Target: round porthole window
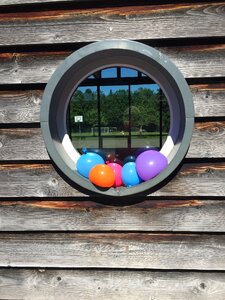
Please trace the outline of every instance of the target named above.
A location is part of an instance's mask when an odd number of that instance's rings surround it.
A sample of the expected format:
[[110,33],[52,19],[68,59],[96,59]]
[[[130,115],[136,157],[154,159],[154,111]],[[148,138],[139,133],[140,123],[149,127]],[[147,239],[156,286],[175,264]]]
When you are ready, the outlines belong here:
[[181,73],[173,63],[164,55],[152,48],[138,42],[123,40],[107,40],[87,45],[70,55],[56,70],[48,82],[43,96],[41,110],[41,126],[47,150],[52,160],[65,176],[88,193],[96,193],[116,197],[150,193],[162,185],[181,163],[187,152],[191,139],[194,122],[194,110],[191,93],[187,84]]

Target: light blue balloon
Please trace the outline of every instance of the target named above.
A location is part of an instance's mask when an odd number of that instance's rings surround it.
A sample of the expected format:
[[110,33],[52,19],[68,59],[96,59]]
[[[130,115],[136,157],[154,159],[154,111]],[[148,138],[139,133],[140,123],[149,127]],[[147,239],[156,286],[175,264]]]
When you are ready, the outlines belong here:
[[87,152],[83,154],[82,154],[78,160],[76,166],[78,173],[87,178],[89,177],[89,173],[92,168],[96,165],[105,163],[104,159],[99,155],[95,153],[91,152]]
[[125,164],[122,169],[122,180],[125,186],[130,187],[131,187],[140,183],[141,183],[142,180],[141,179],[138,175],[137,171],[136,170],[136,163],[134,162],[129,162]]

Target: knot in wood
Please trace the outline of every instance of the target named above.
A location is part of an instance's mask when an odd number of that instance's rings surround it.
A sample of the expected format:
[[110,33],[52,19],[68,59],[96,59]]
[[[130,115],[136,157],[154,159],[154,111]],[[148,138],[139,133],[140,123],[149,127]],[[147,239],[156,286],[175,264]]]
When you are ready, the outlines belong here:
[[220,132],[220,128],[217,126],[210,128],[210,132],[214,134],[216,134]]
[[207,168],[206,171],[207,174],[213,174],[214,172],[215,171],[211,168]]
[[206,288],[206,284],[205,283],[201,283],[200,286],[200,288],[204,290]]
[[56,178],[52,178],[49,182],[49,185],[54,186],[56,186],[58,184],[58,180]]

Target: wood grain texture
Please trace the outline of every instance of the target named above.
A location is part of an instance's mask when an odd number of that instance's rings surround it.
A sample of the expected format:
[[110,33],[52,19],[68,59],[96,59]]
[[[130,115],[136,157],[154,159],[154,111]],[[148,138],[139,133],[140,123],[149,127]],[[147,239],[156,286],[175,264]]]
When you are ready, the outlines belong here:
[[224,36],[225,18],[224,8],[225,4],[221,0],[221,3],[202,3],[186,4],[150,5],[140,6],[81,9],[58,11],[37,12],[0,14],[0,45],[50,44],[59,43],[89,42],[98,40],[109,39],[156,39],[173,38],[196,37]]
[[188,158],[199,158],[225,157],[225,146],[224,148],[225,140],[225,122],[205,122],[201,123],[195,123],[195,126],[190,146],[187,155]]
[[[43,94],[43,90],[12,91],[8,90],[9,91],[0,91],[0,123],[31,123],[40,121],[40,109],[41,99]],[[195,117],[220,117],[225,115],[225,84],[207,84],[203,85],[189,85],[192,92],[195,109]]]
[[178,200],[146,200],[138,204],[120,207],[114,206],[109,206],[91,201],[64,201],[60,200],[42,201],[0,201],[0,231],[78,231],[144,231],[148,232],[155,231],[169,231],[178,232],[182,231],[191,232],[225,232],[225,200],[216,201],[208,200]]
[[[34,4],[39,6],[41,4],[51,4],[55,2],[55,4],[65,4],[63,5],[71,4],[73,3],[76,8],[77,3],[78,4],[84,3],[83,7],[85,7],[85,4],[90,6],[94,6],[97,4],[104,4],[105,7],[106,5],[104,0],[75,0],[77,1],[71,0],[0,0],[0,6],[4,7],[5,6],[12,6],[17,5],[15,6]],[[122,5],[126,6],[127,5],[131,3],[134,3],[134,5],[140,5],[140,1],[138,1],[138,3],[134,0],[123,0]],[[110,6],[113,4],[118,4],[116,5],[121,6],[120,0],[111,0],[110,2]],[[149,4],[155,3],[155,1],[153,0],[142,0],[141,3],[143,2]],[[208,0],[204,0],[204,2],[210,1]]]
[[95,268],[127,268],[156,269],[217,270],[225,270],[225,235],[173,234],[126,233],[44,233],[24,233],[19,234],[9,233],[1,233],[0,238],[0,267],[28,267]]
[[112,270],[68,270],[58,269],[54,270],[48,269],[0,269],[0,287],[2,299],[20,299],[29,300],[44,299],[53,300],[57,299],[68,300],[78,299],[85,300],[102,300],[109,299],[116,300],[120,299],[125,300],[144,300],[148,299],[155,300],[216,300],[224,300],[225,296],[225,273],[205,272],[206,273],[197,272],[158,272],[146,271]]
[[32,129],[16,129],[0,129],[0,160],[8,159],[17,160],[45,160],[49,158],[44,142],[40,128]]
[[[45,147],[40,128],[27,129],[18,129],[15,128],[11,129],[0,129],[0,161],[9,160],[49,160],[49,157]],[[225,157],[225,122],[205,122],[201,123],[196,123],[190,147],[187,156],[189,158],[207,158],[218,157],[222,158]]]
[[[40,83],[47,83],[50,77],[58,65],[64,61],[64,60],[71,52],[35,52],[30,53],[4,53],[0,54],[0,80],[1,84]],[[225,71],[224,67],[225,61],[225,44],[220,44],[220,45],[176,47],[166,48],[157,48],[163,53],[167,55],[177,66],[186,78],[217,77],[225,77]]]
[[[55,2],[55,4],[59,3],[66,5],[66,4],[70,4],[72,3],[76,5],[77,4],[85,3],[83,7],[88,4],[90,7],[90,5],[95,6],[95,4],[104,4],[104,8],[106,5],[105,0],[75,0],[77,1],[71,0],[0,0],[0,6],[4,7],[5,6],[12,6],[16,5],[17,6],[29,4],[50,4]],[[123,0],[121,4],[121,0],[111,0],[110,3],[110,7],[112,4],[116,4],[119,6],[126,6],[131,4],[132,2],[132,5],[140,6],[140,3],[147,3],[148,5],[153,4],[157,3],[156,2],[155,0],[142,0],[137,2],[136,0]],[[210,2],[210,0],[201,0],[197,2]],[[180,1],[179,0],[174,2],[180,2],[182,3],[182,0]],[[218,1],[216,2],[222,2],[220,1],[216,0]]]
[[191,85],[190,87],[193,97],[195,112],[195,116],[198,117],[205,117],[214,116],[218,117],[225,116],[225,83],[221,83],[223,84],[209,84],[195,85]]
[[57,2],[68,3],[66,2],[70,3],[75,1],[73,0],[0,0],[0,6],[1,6],[5,7],[3,6],[15,5],[32,4],[37,4],[48,3]]
[[84,195],[68,185],[62,178],[55,170],[52,165],[48,164],[33,164],[29,165],[23,164],[17,165],[13,164],[11,165],[5,164],[7,165],[0,165],[0,198],[1,196],[1,191],[5,198],[6,197],[33,197],[31,196],[44,197],[73,196],[79,197]]
[[[20,198],[29,197],[80,197],[85,195],[68,185],[54,169],[51,164],[0,164],[0,197],[16,197]],[[178,174],[166,185],[151,195],[153,196],[164,196],[169,197],[176,196],[183,197],[187,196],[192,197],[201,196],[208,197],[225,196],[225,187],[224,183],[225,169],[225,163],[201,163],[189,164],[185,163]],[[121,203],[123,199],[117,199],[113,201]],[[137,200],[141,198],[137,196]],[[104,201],[103,197],[100,198]]]
[[[66,5],[68,4],[72,4],[72,3],[76,5],[77,4],[86,3],[83,5],[85,8],[85,4],[92,5],[93,5],[96,3],[104,3],[104,0],[75,0],[77,1],[71,0],[0,0],[0,8],[2,5],[3,9],[6,5],[8,7],[16,5],[16,6],[27,5],[32,5],[34,4],[38,6],[38,8],[40,4],[51,4],[53,3],[58,4],[62,4]],[[140,5],[140,0],[138,3],[133,0],[128,0],[130,1],[124,0],[123,0],[123,4],[124,6],[130,4],[130,2],[134,3],[134,5]],[[112,4],[116,4],[120,6],[121,6],[121,4],[119,0],[112,0],[110,1],[110,5]],[[147,0],[149,1],[144,0],[141,2],[145,2],[149,4],[156,2],[153,0]],[[203,2],[207,2],[207,0],[206,1]]]
[[41,99],[43,94],[42,90],[13,91],[7,90],[9,91],[0,91],[0,123],[32,123],[40,121],[40,109]]

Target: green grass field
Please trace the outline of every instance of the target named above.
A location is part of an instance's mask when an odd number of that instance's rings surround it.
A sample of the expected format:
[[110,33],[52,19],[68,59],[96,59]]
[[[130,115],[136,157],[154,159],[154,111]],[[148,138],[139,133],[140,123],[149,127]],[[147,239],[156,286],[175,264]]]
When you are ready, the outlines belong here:
[[[143,132],[141,135],[137,132],[131,132],[131,147],[134,148],[149,146],[159,147],[160,141],[158,132],[151,132],[153,133]],[[128,133],[121,134],[121,132],[110,132],[112,133],[104,134],[101,136],[103,148],[128,148],[128,140],[129,136]],[[98,136],[94,136],[90,133],[86,133],[76,134],[72,133],[71,139],[73,144],[75,148],[84,148],[82,147],[91,148],[98,148],[99,144],[99,140]],[[167,133],[163,133],[163,143],[167,137]]]

